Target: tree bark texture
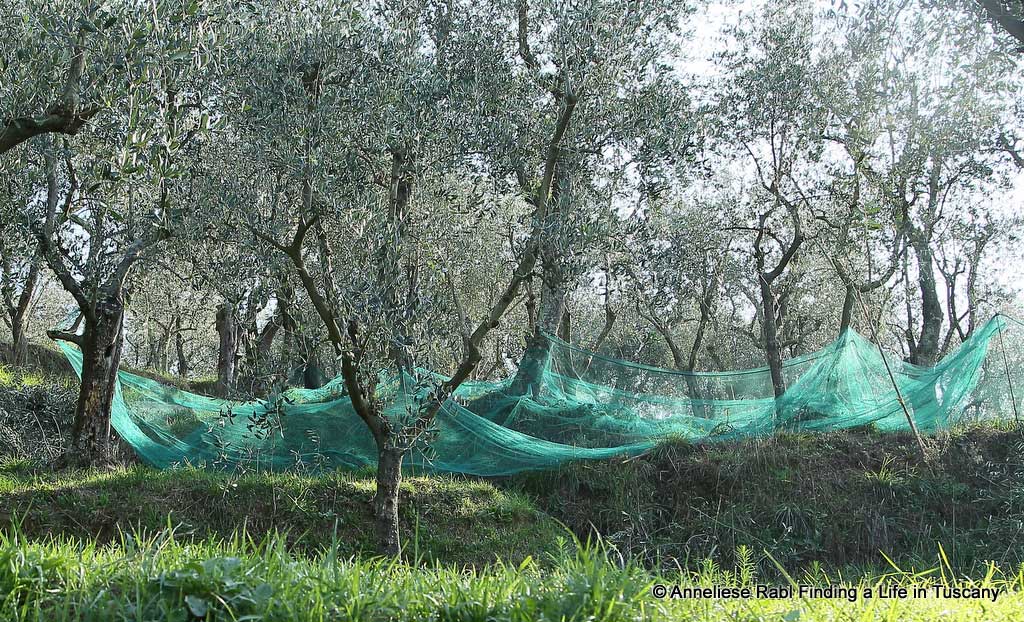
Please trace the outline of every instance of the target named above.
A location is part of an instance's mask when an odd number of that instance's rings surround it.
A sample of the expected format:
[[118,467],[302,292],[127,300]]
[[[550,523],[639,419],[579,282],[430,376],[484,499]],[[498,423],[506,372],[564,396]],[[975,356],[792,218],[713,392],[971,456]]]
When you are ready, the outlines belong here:
[[110,429],[111,410],[117,387],[117,375],[123,344],[123,305],[119,298],[110,296],[98,301],[93,319],[87,318],[81,341],[83,360],[81,384],[75,414],[70,446],[66,456],[67,463],[84,466],[108,463],[112,457]]

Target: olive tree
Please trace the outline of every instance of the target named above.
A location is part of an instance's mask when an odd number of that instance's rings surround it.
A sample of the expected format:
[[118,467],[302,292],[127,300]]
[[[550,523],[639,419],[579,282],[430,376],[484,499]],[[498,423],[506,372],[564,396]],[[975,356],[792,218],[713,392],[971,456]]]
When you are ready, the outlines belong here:
[[[82,380],[66,460],[73,463],[102,463],[110,456],[110,415],[124,335],[125,285],[132,268],[174,233],[181,216],[176,200],[189,184],[187,163],[201,146],[209,126],[208,105],[209,89],[202,79],[205,65],[215,56],[216,39],[211,16],[195,3],[165,1],[147,6],[124,6],[104,12],[105,44],[119,58],[118,72],[105,96],[119,104],[75,141],[44,147],[45,200],[28,212],[42,257],[63,288],[72,296],[81,315],[73,327],[50,331],[49,336],[74,343],[83,351]],[[77,18],[57,8],[39,7],[33,12],[57,21]]]
[[[540,256],[538,298],[525,348],[509,390],[522,395],[537,390],[540,373],[548,360],[550,342],[544,333],[569,337],[566,302],[575,281],[603,264],[608,240],[615,238],[617,211],[664,191],[669,184],[683,180],[697,143],[687,90],[673,64],[684,36],[680,26],[688,7],[680,3],[650,1],[641,3],[589,2],[568,11],[561,3],[518,1],[513,25],[515,61],[508,74],[495,74],[500,83],[494,88],[512,100],[505,113],[508,121],[498,134],[497,150],[492,150],[492,175],[513,177],[520,193],[532,204],[538,203],[537,191],[552,191],[543,222],[537,223]],[[551,122],[563,135],[557,152],[547,151]],[[597,252],[588,258],[587,251],[595,245]],[[550,166],[552,179],[544,177]]]
[[757,296],[753,301],[758,309],[761,337],[775,397],[781,397],[787,391],[782,369],[782,347],[780,335],[782,300],[777,287],[810,235],[808,220],[817,196],[816,186],[821,183],[818,166],[823,155],[819,138],[824,117],[817,101],[807,95],[814,82],[829,78],[832,68],[819,64],[812,54],[815,23],[814,9],[805,2],[792,7],[769,2],[756,26],[735,29],[739,50],[723,54],[722,62],[730,73],[715,103],[720,113],[719,129],[724,149],[731,152],[750,169],[756,184],[747,191],[748,206],[737,214],[739,221],[732,229],[748,232]]
[[30,311],[42,285],[43,262],[38,252],[38,246],[22,215],[32,203],[38,200],[38,187],[43,180],[39,174],[40,167],[34,167],[31,162],[39,163],[43,155],[25,150],[20,154],[7,160],[0,167],[0,303],[3,307],[2,321],[10,331],[12,348],[10,363],[17,365],[24,364],[28,350],[28,324]]

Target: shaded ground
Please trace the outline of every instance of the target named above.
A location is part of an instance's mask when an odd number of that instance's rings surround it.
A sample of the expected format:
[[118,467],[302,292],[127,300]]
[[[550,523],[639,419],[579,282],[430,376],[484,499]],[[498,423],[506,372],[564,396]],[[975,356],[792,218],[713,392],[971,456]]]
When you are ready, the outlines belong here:
[[626,553],[669,566],[713,558],[726,565],[734,562],[738,548],[746,547],[767,567],[765,550],[788,568],[823,568],[859,571],[891,569],[883,553],[904,569],[936,567],[941,547],[954,569],[976,574],[990,559],[1009,569],[1024,563],[1024,442],[1020,432],[1004,427],[970,427],[930,439],[933,455],[925,462],[911,437],[867,432],[837,432],[813,435],[784,435],[769,439],[707,445],[667,444],[645,456],[620,463],[577,464],[559,472],[522,475],[506,484],[529,495],[578,534],[600,533]]
[[[0,525],[18,524],[21,533],[33,539],[58,534],[102,542],[119,541],[124,533],[149,532],[173,526],[178,536],[231,538],[240,528],[257,538],[280,532],[294,551],[311,553],[335,543],[343,556],[374,552],[371,499],[375,483],[371,474],[338,473],[319,477],[273,474],[231,476],[189,469],[158,471],[141,466],[100,471],[73,471],[57,474],[22,463],[9,463],[0,468]],[[402,527],[409,559],[478,565],[499,559],[517,564],[528,556],[557,551],[568,535],[556,522],[540,512],[521,494],[499,490],[487,483],[458,477],[407,478],[402,487]]]
[[[911,437],[857,430],[695,446],[672,442],[636,459],[574,464],[557,471],[531,473],[489,481],[453,476],[411,478],[403,489],[403,529],[413,557],[475,564],[499,558],[515,562],[531,555],[544,560],[559,549],[564,525],[583,540],[594,534],[650,567],[692,566],[710,558],[727,567],[736,563],[738,550],[753,557],[760,571],[774,572],[768,554],[790,569],[874,573],[890,570],[886,555],[903,569],[936,567],[942,554],[957,571],[978,576],[988,560],[1012,569],[1024,563],[1024,436],[1010,427],[987,425],[958,430],[929,439],[933,456],[925,462]],[[27,536],[59,534],[116,539],[120,530],[157,529],[171,524],[199,536],[229,536],[240,526],[257,536],[280,530],[297,550],[316,550],[329,544],[337,532],[340,550],[353,554],[372,550],[370,500],[374,483],[370,474],[230,476],[198,471],[156,472],[140,466],[105,472],[50,473],[36,464],[59,451],[74,402],[76,381],[61,354],[39,348],[29,369],[0,369],[0,454],[9,461],[0,471],[0,526],[18,520]]]

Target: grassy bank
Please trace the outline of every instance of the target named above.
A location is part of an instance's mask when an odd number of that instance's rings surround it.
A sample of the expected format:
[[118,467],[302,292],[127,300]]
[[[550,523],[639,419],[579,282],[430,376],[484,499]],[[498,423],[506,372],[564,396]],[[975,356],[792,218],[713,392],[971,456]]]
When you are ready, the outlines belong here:
[[[258,538],[277,532],[293,551],[308,553],[320,550],[333,541],[340,555],[370,554],[374,549],[371,498],[375,487],[372,473],[337,473],[313,477],[294,474],[259,474],[232,476],[191,469],[160,471],[142,467],[56,473],[24,463],[8,463],[0,468],[0,525],[19,524],[23,536],[36,539],[57,535],[107,542],[117,541],[123,533],[139,530],[150,532],[175,525],[180,537],[226,538],[241,528]],[[553,552],[568,533],[521,494],[497,489],[488,483],[456,477],[406,477],[401,488],[402,527],[410,556],[453,563],[481,565],[498,559],[517,563],[529,556]]]
[[[931,457],[923,460],[912,438],[858,430],[693,446],[673,441],[634,459],[574,464],[556,471],[525,474],[490,482],[454,476],[408,478],[402,489],[402,524],[409,560],[482,567],[499,559],[515,565],[530,557],[540,566],[561,555],[565,537],[573,532],[581,541],[596,534],[619,555],[655,571],[699,567],[710,558],[727,567],[748,563],[764,577],[779,578],[776,562],[795,573],[851,577],[874,576],[892,570],[888,558],[901,568],[916,571],[934,567],[942,554],[946,568],[958,576],[983,577],[992,561],[1009,574],[1024,566],[1024,441],[1018,429],[985,424],[930,438]],[[36,459],[6,462],[0,469],[0,529],[19,524],[22,537],[37,542],[53,536],[107,545],[138,529],[147,534],[174,525],[179,542],[230,538],[240,527],[257,540],[278,533],[287,550],[308,560],[330,546],[341,556],[365,556],[373,551],[371,503],[374,482],[370,473],[336,473],[319,476],[258,474],[235,476],[190,470],[158,472],[139,466],[100,471],[49,472],[38,462],[59,453],[73,403],[75,383],[62,359],[37,355],[36,368],[0,371],[0,454]]]
[[[0,535],[0,617],[11,620],[62,622],[66,620],[282,620],[295,621],[352,620],[566,621],[675,620],[935,620],[994,621],[1015,619],[1024,604],[1020,576],[993,576],[973,585],[1005,590],[992,599],[896,599],[864,598],[863,588],[877,589],[877,578],[853,583],[859,589],[852,602],[844,598],[720,599],[656,599],[654,585],[704,586],[755,585],[760,581],[749,565],[724,571],[708,564],[699,572],[656,576],[632,563],[617,563],[595,548],[573,549],[546,566],[529,559],[517,564],[468,569],[449,565],[413,566],[376,559],[350,559],[332,545],[314,557],[294,557],[280,539],[253,540],[241,535],[229,541],[181,542],[168,531],[141,539],[127,538],[104,547],[70,538],[25,544],[17,535]],[[891,576],[886,583],[906,586],[956,584],[937,571],[929,576]],[[828,584],[827,577],[794,577],[794,582],[822,587]]]
[[[622,554],[655,569],[689,566],[710,558],[731,565],[740,546],[757,552],[755,564],[768,575],[775,570],[763,551],[767,551],[788,568],[800,571],[819,567],[856,576],[886,570],[886,552],[903,568],[931,567],[941,544],[955,570],[973,576],[982,575],[989,560],[1011,570],[1024,562],[1024,442],[1018,430],[986,424],[931,438],[933,458],[925,462],[911,437],[854,431],[799,435],[697,446],[670,442],[637,459],[587,463],[490,482],[458,477],[410,478],[402,492],[403,533],[431,559],[468,563],[541,557],[557,548],[561,522],[581,540],[596,534]],[[158,529],[172,522],[200,536],[227,536],[241,525],[257,536],[281,530],[298,549],[315,550],[329,540],[337,521],[346,553],[373,551],[369,502],[374,487],[370,474],[228,476],[194,471],[156,472],[140,467],[101,472],[51,473],[21,464],[0,469],[0,526],[20,519],[30,537],[63,534],[108,541],[133,528]],[[73,380],[60,373],[57,358],[49,368],[12,370],[0,375],[0,453],[10,456],[50,459],[60,452],[74,400]]]
[[[901,568],[920,569],[935,565],[941,548],[955,573],[977,577],[986,573],[989,561],[1010,572],[1024,563],[1024,452],[1019,431],[987,426],[964,429],[933,441],[933,458],[923,461],[910,438],[861,432],[790,436],[717,445],[668,444],[636,459],[576,464],[558,471],[526,474],[496,482],[457,476],[410,477],[402,485],[402,526],[411,557],[477,566],[498,559],[516,563],[530,555],[540,560],[559,551],[559,540],[572,532],[581,540],[597,535],[620,554],[651,568],[693,567],[707,559],[735,565],[737,550],[754,551],[754,566],[767,577],[777,572],[768,555],[795,572],[820,570],[856,577],[891,570],[887,556]],[[373,551],[371,500],[374,488],[372,473],[228,475],[196,470],[157,471],[140,466],[106,470],[54,472],[30,462],[9,462],[0,468],[0,525],[20,522],[25,535],[35,539],[57,534],[109,542],[134,529],[155,530],[171,525],[197,538],[228,537],[241,526],[258,538],[279,531],[295,552],[316,552],[337,536],[343,554],[365,554]]]
[[[1024,443],[1019,430],[985,424],[930,438],[932,459],[923,460],[912,437],[856,431],[806,435],[782,435],[768,439],[697,446],[671,442],[638,459],[573,465],[560,471],[522,475],[505,484],[532,497],[541,509],[558,518],[581,537],[595,531],[626,553],[654,565],[673,566],[713,558],[732,564],[736,549],[767,550],[786,567],[803,569],[818,566],[861,574],[888,567],[883,551],[904,567],[930,567],[942,546],[956,571],[978,576],[990,559],[1009,569],[1024,563]],[[771,564],[763,555],[757,560],[760,568],[770,570]]]

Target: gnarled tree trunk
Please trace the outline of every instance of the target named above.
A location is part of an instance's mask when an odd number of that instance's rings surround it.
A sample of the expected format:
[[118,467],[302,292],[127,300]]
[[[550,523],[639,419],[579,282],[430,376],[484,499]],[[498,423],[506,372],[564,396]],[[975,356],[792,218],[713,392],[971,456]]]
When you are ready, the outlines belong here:
[[520,361],[518,369],[509,389],[511,395],[536,395],[539,389],[539,383],[550,356],[550,340],[542,333],[558,334],[565,308],[565,287],[557,273],[553,270],[546,274],[542,285],[537,325],[528,337],[525,351]]
[[539,246],[542,271],[539,311],[536,324],[527,339],[527,344],[516,374],[508,388],[511,395],[537,394],[541,377],[548,362],[550,354],[550,342],[543,333],[568,337],[569,321],[565,316],[567,289],[561,253],[558,248],[557,237],[563,215],[568,210],[571,198],[569,174],[563,159],[557,163],[551,198],[552,208],[545,219]]
[[766,267],[766,254],[763,245],[769,212],[763,213],[759,218],[758,232],[754,245],[754,254],[762,308],[762,331],[764,340],[766,360],[769,368],[773,391],[776,402],[776,417],[780,415],[778,407],[778,399],[784,395],[786,387],[782,366],[782,355],[779,340],[779,322],[780,312],[773,285],[784,272],[797,253],[804,240],[797,206],[782,196],[774,184],[770,188],[778,201],[786,207],[794,230],[793,237],[774,268],[769,271]]
[[708,410],[708,405],[705,401],[705,396],[699,385],[695,372],[697,366],[698,358],[707,330],[712,318],[713,307],[717,293],[717,285],[719,277],[718,269],[714,269],[704,282],[702,294],[699,303],[700,314],[685,371],[689,373],[685,376],[687,386],[688,396],[692,402],[692,409],[694,416],[708,418],[712,413]]
[[[398,430],[392,429],[392,422],[382,410],[371,385],[364,382],[359,371],[364,354],[356,317],[343,323],[340,303],[334,287],[329,248],[320,222],[321,214],[314,210],[313,187],[308,174],[312,164],[307,160],[307,177],[303,181],[303,207],[291,242],[285,245],[257,231],[257,235],[287,255],[323,324],[335,353],[341,359],[342,375],[353,409],[370,431],[378,448],[377,489],[374,505],[380,550],[386,555],[398,555],[400,551],[398,508],[402,458],[409,442],[425,433],[443,406],[465,380],[469,378],[482,358],[480,347],[490,331],[497,326],[523,284],[533,272],[538,259],[538,223],[546,222],[545,215],[557,158],[561,150],[561,143],[577,101],[575,96],[558,90],[554,92],[560,108],[555,128],[545,151],[543,175],[532,200],[535,210],[531,236],[507,286],[484,319],[471,330],[469,326],[462,326],[464,355],[450,378],[434,387],[416,409],[413,420]],[[401,258],[401,229],[415,171],[406,167],[406,155],[393,150],[392,217],[399,243],[387,251],[394,259]],[[407,365],[410,342],[410,317],[404,316],[397,321],[388,344],[389,353],[400,369]],[[308,270],[303,253],[304,239],[312,227],[318,227],[322,267],[326,270],[323,288]],[[302,80],[310,95],[310,107],[315,109],[319,86],[319,65],[303,70]],[[396,296],[391,310],[409,309],[410,300],[400,305]],[[410,294],[415,292],[415,273],[409,271]],[[525,22],[525,6],[520,11],[520,30]],[[526,47],[521,36],[521,51]]]
[[11,355],[11,364],[15,366],[20,366],[25,364],[27,360],[28,350],[28,342],[24,318],[20,317],[11,317],[12,348]]
[[[910,362],[917,365],[932,366],[937,360],[944,313],[939,299],[934,269],[932,250],[926,241],[914,241],[913,245],[917,259],[918,280],[921,296],[921,316],[920,333],[910,356]],[[917,240],[915,235],[911,240]]]
[[778,337],[777,314],[774,293],[769,282],[763,278],[759,278],[762,302],[763,328],[766,360],[769,368],[774,396],[778,398],[783,396],[786,390],[786,386],[782,368],[782,357]]
[[117,386],[117,375],[123,344],[123,305],[118,295],[112,295],[98,301],[93,318],[87,317],[80,343],[83,357],[81,381],[70,445],[66,455],[66,462],[78,465],[90,465],[107,463],[112,459],[110,428],[111,409]]

